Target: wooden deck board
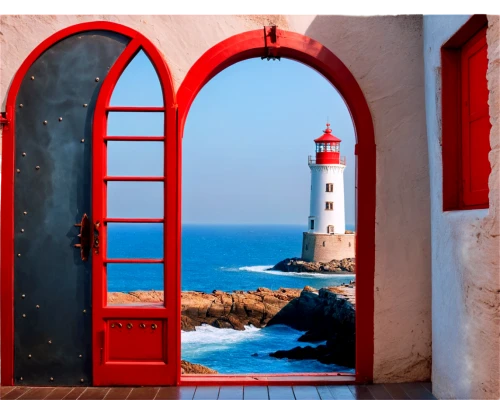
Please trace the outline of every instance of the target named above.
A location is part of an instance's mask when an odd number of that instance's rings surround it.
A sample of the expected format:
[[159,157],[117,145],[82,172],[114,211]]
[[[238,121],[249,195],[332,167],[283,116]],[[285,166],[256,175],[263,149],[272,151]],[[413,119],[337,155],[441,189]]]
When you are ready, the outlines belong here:
[[346,400],[371,399],[388,400],[392,399],[411,400],[434,400],[435,398],[431,392],[432,387],[430,382],[417,382],[413,383],[356,385],[341,385],[273,386],[192,386],[168,387],[57,387],[0,387],[0,399],[47,400],[138,400]]

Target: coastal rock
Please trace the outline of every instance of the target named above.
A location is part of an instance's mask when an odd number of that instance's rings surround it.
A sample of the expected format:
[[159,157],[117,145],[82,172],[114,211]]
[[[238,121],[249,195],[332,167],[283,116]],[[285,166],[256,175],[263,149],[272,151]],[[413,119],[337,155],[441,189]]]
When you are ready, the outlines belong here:
[[272,270],[276,270],[284,272],[305,273],[335,274],[351,274],[355,273],[355,258],[348,258],[340,260],[333,260],[327,263],[319,262],[310,262],[297,258],[288,258],[281,261],[271,268]]
[[282,350],[269,354],[274,357],[293,359],[315,359],[326,364],[335,364],[353,368],[355,360],[355,284],[320,289],[318,293],[302,291],[300,297],[289,302],[267,325],[283,324],[302,331],[307,331],[298,341],[314,343],[326,341],[326,345],[300,347],[296,347],[289,350]]
[[255,291],[235,291],[231,293],[216,291],[211,293],[193,292],[181,292],[181,309],[183,330],[193,330],[197,326],[205,324],[220,328],[243,330],[245,325],[252,325],[259,328],[266,326],[269,321],[273,317],[292,300],[300,296],[301,289],[281,289],[274,291],[264,288],[260,288]]
[[193,363],[183,360],[181,360],[181,374],[218,374],[218,372],[217,371],[202,365]]

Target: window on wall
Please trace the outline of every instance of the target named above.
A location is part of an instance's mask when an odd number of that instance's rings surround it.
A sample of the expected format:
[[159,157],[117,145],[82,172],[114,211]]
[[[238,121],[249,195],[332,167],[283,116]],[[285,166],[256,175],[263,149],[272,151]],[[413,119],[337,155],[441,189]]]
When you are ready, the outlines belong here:
[[328,225],[327,229],[327,233],[330,234],[334,233],[334,226],[332,225]]
[[490,134],[491,126],[489,118],[488,91],[486,74],[488,65],[486,36],[487,20],[484,15],[475,15],[442,47],[442,144],[443,166],[443,211],[486,208],[490,205],[487,197],[489,196],[488,181],[491,169],[488,157],[490,150]]
[[315,226],[315,220],[311,219],[313,220],[310,220],[310,229],[313,230],[314,230]]
[[326,202],[325,209],[328,210],[333,210],[333,202]]
[[327,183],[326,186],[326,192],[333,192],[333,183]]

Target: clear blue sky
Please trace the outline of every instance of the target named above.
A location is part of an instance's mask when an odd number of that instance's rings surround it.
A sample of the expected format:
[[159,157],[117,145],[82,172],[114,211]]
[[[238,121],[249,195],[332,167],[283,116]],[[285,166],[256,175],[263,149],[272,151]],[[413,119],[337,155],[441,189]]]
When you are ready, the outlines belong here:
[[[353,125],[347,108],[334,87],[322,76],[313,69],[292,60],[271,61],[252,59],[231,66],[217,75],[203,88],[194,101],[186,121],[183,144],[183,223],[222,224],[306,224],[309,213],[310,171],[307,165],[307,156],[314,154],[314,139],[321,135],[328,116],[334,135],[342,139],[341,154],[347,156],[345,180],[346,224],[354,224],[354,185],[355,169],[354,146],[355,141]],[[162,183],[122,183],[114,182],[109,185],[108,198],[109,216],[136,217],[162,217]],[[147,58],[141,52],[131,63],[120,79],[111,100],[111,105],[161,105],[161,95],[157,77]],[[108,174],[131,175],[161,175],[163,160],[161,143],[111,143],[108,149]],[[162,127],[161,114],[118,114],[109,116],[109,135],[160,135]]]

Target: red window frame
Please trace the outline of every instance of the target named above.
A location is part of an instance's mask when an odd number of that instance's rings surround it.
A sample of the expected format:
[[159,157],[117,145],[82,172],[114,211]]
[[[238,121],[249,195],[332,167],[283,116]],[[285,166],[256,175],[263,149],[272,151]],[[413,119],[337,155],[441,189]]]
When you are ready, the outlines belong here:
[[[486,46],[486,39],[487,19],[485,15],[474,15],[442,46],[441,51],[442,68],[441,72],[442,82],[442,151],[443,175],[443,211],[489,208],[488,198],[489,190],[471,191],[471,179],[487,180],[491,170],[486,154],[477,154],[477,149],[470,148],[471,140],[470,123],[479,116],[469,114],[470,105],[468,57]],[[480,169],[474,171],[473,177],[471,168],[480,159]],[[480,100],[484,102],[482,112],[488,112],[487,98]],[[488,137],[481,140],[489,140],[489,129],[484,133]],[[484,78],[486,82],[486,69]]]

